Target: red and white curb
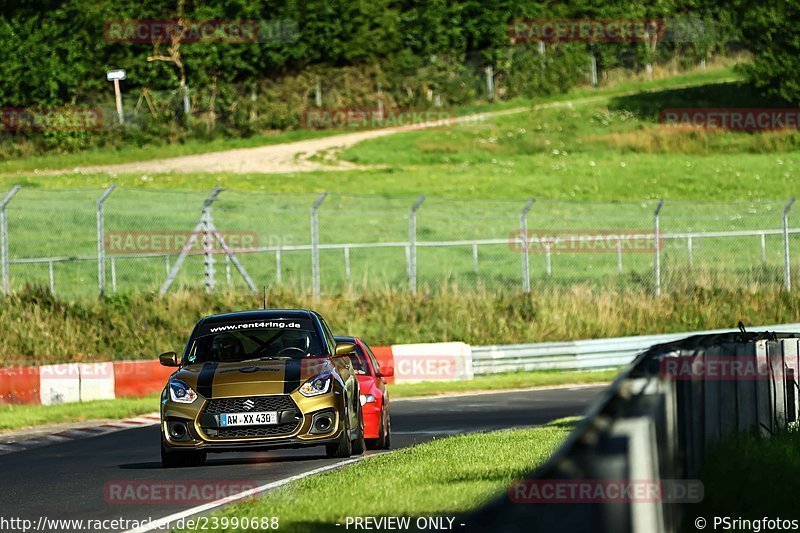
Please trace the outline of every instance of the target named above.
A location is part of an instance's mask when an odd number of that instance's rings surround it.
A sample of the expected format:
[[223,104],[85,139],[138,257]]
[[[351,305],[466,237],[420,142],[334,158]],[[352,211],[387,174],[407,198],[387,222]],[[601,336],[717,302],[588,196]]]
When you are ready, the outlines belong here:
[[0,436],[0,455],[14,452],[23,451],[44,446],[89,438],[129,429],[133,429],[160,424],[160,417],[158,413],[151,413],[142,416],[105,423],[99,425],[67,429],[50,434],[44,434],[31,437],[35,430],[26,435],[13,433]]

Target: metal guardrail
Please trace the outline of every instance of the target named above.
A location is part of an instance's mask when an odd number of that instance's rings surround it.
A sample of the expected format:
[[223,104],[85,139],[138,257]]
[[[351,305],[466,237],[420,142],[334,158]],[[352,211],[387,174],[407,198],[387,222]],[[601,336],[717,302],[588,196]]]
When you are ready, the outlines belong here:
[[[476,375],[518,371],[549,370],[598,370],[618,368],[631,363],[637,354],[654,345],[676,341],[691,335],[718,334],[730,332],[730,328],[705,331],[586,340],[510,345],[477,346],[472,347],[473,369]],[[753,330],[780,332],[800,331],[800,324],[783,324],[757,327]]]
[[[685,521],[692,519],[692,504],[702,501],[705,489],[698,478],[706,456],[719,441],[741,434],[758,434],[766,438],[787,430],[798,418],[798,373],[800,369],[800,333],[742,332],[698,335],[654,346],[639,354],[602,395],[547,463],[509,487],[509,491],[466,519],[469,531],[502,531],[509,533],[564,531],[583,533],[665,533],[686,530]],[[610,484],[630,491],[597,495],[592,489]],[[645,497],[631,491],[638,486],[650,487]],[[692,487],[700,489],[691,495],[671,489]]]

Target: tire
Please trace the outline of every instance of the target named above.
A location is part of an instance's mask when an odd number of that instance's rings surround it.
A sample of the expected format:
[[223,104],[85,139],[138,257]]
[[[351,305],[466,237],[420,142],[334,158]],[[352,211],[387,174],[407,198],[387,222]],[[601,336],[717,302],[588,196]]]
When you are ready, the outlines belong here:
[[352,442],[350,438],[349,426],[345,426],[337,443],[326,444],[326,456],[329,458],[349,458],[352,454]]
[[167,450],[162,441],[161,450],[161,462],[163,468],[176,468],[196,466],[201,466],[205,464],[207,457],[207,453],[203,451],[179,452]]
[[391,415],[387,414],[386,419],[385,431],[382,437],[379,441],[379,449],[390,449],[391,445],[391,421],[390,416]]
[[361,406],[359,406],[358,413],[359,427],[358,431],[358,435],[356,439],[352,441],[352,455],[362,455],[366,450],[366,444],[364,436],[364,431],[363,416]]

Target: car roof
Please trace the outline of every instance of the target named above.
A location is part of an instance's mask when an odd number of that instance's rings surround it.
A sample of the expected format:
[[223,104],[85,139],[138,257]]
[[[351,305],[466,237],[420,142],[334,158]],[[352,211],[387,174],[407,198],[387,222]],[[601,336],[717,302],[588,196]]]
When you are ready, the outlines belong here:
[[319,316],[314,311],[303,309],[268,309],[264,310],[253,310],[225,313],[207,316],[201,319],[201,323],[212,324],[220,322],[228,322],[236,320],[249,320],[286,318],[291,319],[305,319]]

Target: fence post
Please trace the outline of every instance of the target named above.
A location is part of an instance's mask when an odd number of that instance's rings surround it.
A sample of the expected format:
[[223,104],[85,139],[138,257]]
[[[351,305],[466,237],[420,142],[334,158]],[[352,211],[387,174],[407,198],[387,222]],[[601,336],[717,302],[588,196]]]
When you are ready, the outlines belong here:
[[8,242],[7,213],[6,208],[9,203],[16,194],[22,187],[17,184],[9,191],[0,204],[0,259],[2,274],[2,287],[4,296],[9,294],[9,259]]
[[529,240],[527,234],[527,215],[535,201],[535,197],[528,200],[521,212],[520,219],[520,229],[523,242],[522,264],[523,284],[523,292],[530,293],[530,272],[528,251],[529,245]]
[[409,258],[408,262],[409,268],[409,288],[412,294],[416,294],[417,284],[416,280],[417,276],[416,233],[416,213],[424,201],[425,199],[425,195],[421,195],[411,208],[409,216]]
[[276,251],[276,284],[281,286],[282,282],[282,277],[281,254],[281,248],[279,247]]
[[660,214],[665,200],[661,199],[654,213],[654,266],[655,292],[656,296],[661,296],[661,280],[660,257]]
[[311,210],[311,228],[312,250],[312,294],[315,299],[319,297],[320,293],[320,278],[319,255],[318,211],[320,206],[328,194],[327,192],[323,192],[315,201]]
[[201,218],[202,243],[204,252],[204,272],[206,291],[209,294],[213,292],[215,287],[215,261],[213,251],[213,238],[212,231],[213,223],[211,206],[211,202],[205,202]]
[[793,196],[786,205],[783,211],[782,221],[783,223],[784,250],[785,272],[785,287],[787,291],[791,291],[791,277],[790,260],[789,243],[788,220],[788,214],[795,200]]
[[344,247],[344,258],[345,274],[346,282],[349,283],[350,281],[350,251],[349,247]]
[[104,203],[117,186],[111,185],[105,189],[105,190],[99,198],[96,203],[97,235],[98,287],[100,297],[104,296],[105,292],[105,253],[104,230]]
[[55,295],[55,290],[54,269],[53,262],[51,259],[48,263],[49,284],[50,290],[51,295]]

